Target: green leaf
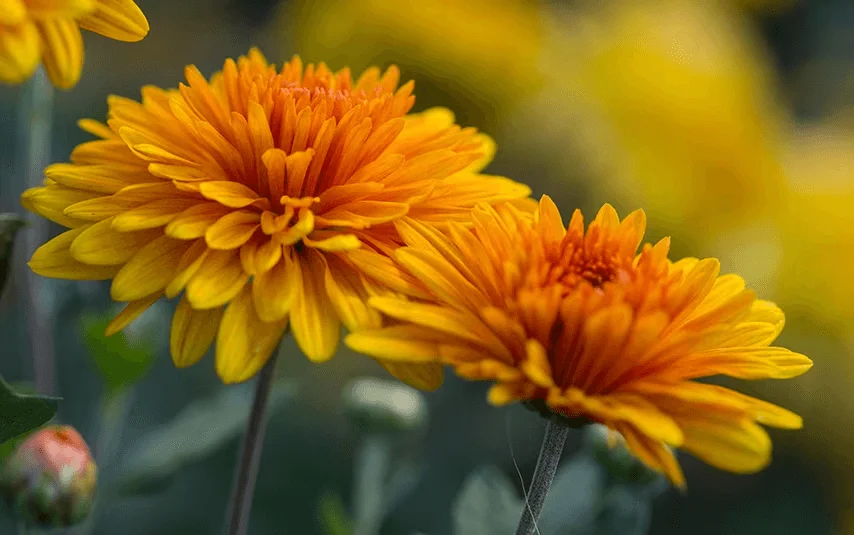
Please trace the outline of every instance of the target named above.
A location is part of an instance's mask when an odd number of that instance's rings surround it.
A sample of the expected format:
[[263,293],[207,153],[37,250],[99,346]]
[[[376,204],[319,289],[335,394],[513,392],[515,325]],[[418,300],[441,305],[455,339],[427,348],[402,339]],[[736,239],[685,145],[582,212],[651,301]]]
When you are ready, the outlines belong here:
[[[170,422],[150,433],[139,441],[134,449],[125,456],[126,473],[119,480],[120,491],[126,493],[143,493],[157,490],[169,482],[170,477],[178,472],[182,466],[198,461],[213,453],[240,435],[244,431],[252,403],[254,385],[243,384],[223,388],[212,397],[195,401],[189,405]],[[271,415],[295,397],[296,387],[291,381],[279,381],[273,385],[268,402],[268,410]]]
[[26,220],[15,214],[4,213],[0,215],[0,294],[2,294],[9,270],[9,266],[12,259],[12,252],[15,236],[18,230],[26,224]]
[[107,326],[112,318],[106,315],[95,315],[89,314],[82,318],[84,337],[89,350],[110,394],[114,393],[135,383],[143,377],[151,367],[155,353],[152,343],[146,339],[145,334],[136,337],[133,341],[122,331],[107,338],[104,334]]
[[340,496],[336,493],[327,492],[322,495],[319,505],[319,514],[320,520],[323,530],[326,535],[350,535],[352,532],[352,520],[350,519],[345,506]]
[[523,509],[523,502],[518,495],[514,486],[507,476],[495,467],[485,466],[477,469],[469,476],[455,500],[452,513],[455,535],[513,535],[517,526]]
[[0,379],[0,444],[1,444],[41,426],[53,418],[56,414],[58,398],[38,395],[25,395],[16,393],[6,382]]
[[606,478],[604,471],[597,461],[585,454],[580,454],[567,462],[559,468],[554,481],[545,500],[543,509],[539,521],[541,532],[550,534],[563,533],[577,533],[584,527],[592,524],[596,519],[598,507],[604,495]]

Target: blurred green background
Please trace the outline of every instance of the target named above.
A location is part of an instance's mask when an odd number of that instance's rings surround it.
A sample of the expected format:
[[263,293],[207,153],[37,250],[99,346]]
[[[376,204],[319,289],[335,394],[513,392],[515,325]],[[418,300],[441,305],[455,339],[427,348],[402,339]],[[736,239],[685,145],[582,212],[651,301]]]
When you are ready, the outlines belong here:
[[[681,455],[690,490],[685,495],[671,490],[655,501],[650,534],[854,534],[854,420],[854,161],[854,4],[848,0],[655,0],[538,2],[519,0],[181,0],[137,0],[151,22],[151,34],[139,44],[117,43],[86,33],[86,62],[81,82],[73,91],[56,93],[52,161],[63,161],[86,135],[74,125],[82,117],[104,119],[108,93],[136,98],[145,83],[174,88],[191,62],[208,75],[255,44],[276,64],[298,53],[306,61],[325,61],[333,68],[399,64],[405,78],[416,80],[416,110],[442,104],[454,111],[460,124],[478,127],[498,140],[498,155],[487,171],[529,183],[537,195],[549,193],[567,215],[577,206],[590,215],[606,201],[623,213],[644,207],[650,220],[649,240],[672,235],[675,256],[718,256],[725,271],[740,272],[762,297],[779,302],[789,322],[779,343],[812,357],[815,367],[798,380],[736,385],[805,416],[802,432],[771,431],[775,449],[772,466],[753,476],[731,475]],[[91,445],[104,451],[101,498],[90,534],[218,534],[224,516],[238,445],[238,428],[227,427],[228,413],[245,410],[251,385],[225,388],[218,383],[210,358],[188,370],[174,370],[167,351],[171,302],[153,307],[119,343],[99,340],[93,328],[111,309],[107,284],[45,281],[41,298],[54,319],[53,333],[27,331],[23,240],[19,240],[12,277],[0,303],[0,374],[10,381],[29,382],[31,337],[54,336],[61,421],[76,426]],[[346,422],[340,402],[342,386],[354,376],[384,374],[372,361],[343,350],[326,366],[310,365],[289,342],[277,376],[293,380],[297,392],[284,396],[271,418],[253,512],[251,533],[324,534],[317,516],[322,495],[331,493],[350,503],[356,433]],[[523,474],[530,477],[544,424],[520,406],[496,410],[485,403],[485,386],[449,378],[442,390],[427,395],[431,421],[424,434],[401,446],[403,456],[426,468],[416,487],[401,500],[384,525],[382,534],[450,534],[452,501],[464,480],[479,465],[494,464],[516,481],[508,439]],[[171,449],[201,452],[177,456],[160,445],[159,478],[143,488],[113,490],[151,442],[151,435],[195,402],[196,409],[225,390],[233,391]],[[26,176],[16,159],[20,88],[2,86],[0,98],[0,212],[16,211]],[[107,390],[97,365],[130,348],[157,356],[141,380],[107,408],[118,416],[104,420],[102,408]],[[566,455],[578,448],[579,436],[572,433]],[[0,533],[12,532],[10,521],[0,516]],[[104,423],[116,420],[119,433],[104,431]],[[106,447],[104,436],[119,437]]]

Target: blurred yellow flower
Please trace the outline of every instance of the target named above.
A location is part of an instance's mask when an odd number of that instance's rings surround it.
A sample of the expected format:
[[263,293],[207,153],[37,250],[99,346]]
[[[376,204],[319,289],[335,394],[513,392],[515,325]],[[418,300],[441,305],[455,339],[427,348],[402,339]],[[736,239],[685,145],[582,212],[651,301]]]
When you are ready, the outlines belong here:
[[450,364],[464,378],[495,381],[488,397],[494,405],[523,400],[558,415],[601,423],[622,434],[629,449],[650,467],[664,473],[675,485],[685,485],[682,471],[668,446],[683,448],[720,469],[743,473],[758,471],[770,462],[771,440],[760,424],[784,428],[801,428],[801,417],[774,405],[719,386],[693,380],[720,375],[744,379],[791,378],[806,372],[812,364],[809,358],[780,347],[768,347],[783,329],[784,315],[773,303],[757,299],[738,275],[720,275],[717,259],[668,261],[669,239],[646,245],[636,254],[645,229],[645,213],[637,210],[621,221],[612,207],[605,205],[585,232],[582,214],[576,211],[566,229],[552,200],[543,196],[534,219],[510,206],[479,207],[473,212],[474,232],[452,223],[446,234],[406,217],[394,223],[407,245],[393,253],[399,267],[419,282],[410,297],[373,297],[369,304],[399,323],[380,329],[355,332],[345,338],[349,347],[379,358]]
[[784,181],[780,156],[786,118],[775,102],[772,77],[766,56],[738,11],[720,2],[685,2],[681,0],[642,0],[584,3],[585,7],[556,9],[551,56],[550,98],[544,102],[545,109],[570,114],[571,134],[587,161],[602,189],[619,196],[619,203],[645,205],[666,228],[689,228],[706,234],[710,227],[735,227],[769,209]]
[[391,62],[401,65],[406,70],[422,74],[434,84],[446,88],[450,85],[459,92],[456,97],[472,100],[482,108],[501,106],[529,92],[541,82],[539,63],[543,39],[537,1],[531,0],[423,0],[404,2],[396,0],[321,0],[299,2],[286,13],[287,23],[292,24],[298,49],[306,56],[331,58],[355,66]]
[[[224,382],[243,381],[253,376],[265,363],[289,325],[298,344],[310,359],[321,362],[334,356],[342,323],[349,329],[380,326],[380,315],[366,305],[369,296],[391,292],[407,281],[387,256],[401,241],[391,221],[407,216],[425,223],[470,222],[470,210],[477,202],[495,203],[527,197],[530,188],[503,178],[478,173],[493,155],[493,141],[471,128],[459,128],[449,110],[438,109],[407,116],[414,102],[412,81],[398,87],[399,70],[370,68],[354,82],[348,69],[332,74],[324,64],[304,66],[297,57],[277,70],[255,49],[246,57],[228,61],[208,80],[192,65],[185,70],[187,84],[171,90],[144,86],[142,102],[110,96],[108,125],[83,119],[81,127],[101,139],[77,146],[69,162],[48,166],[45,186],[26,191],[21,199],[27,208],[71,229],[36,250],[29,264],[35,272],[48,277],[89,280],[112,279],[111,297],[129,304],[107,330],[120,330],[162,296],[172,298],[184,292],[172,322],[171,349],[176,366],[189,366],[200,360],[216,337],[216,368]],[[426,389],[441,383],[441,367],[386,364],[391,373]]]
[[854,262],[854,129],[841,118],[815,125],[799,127],[792,135],[785,161],[788,181],[777,211],[777,224],[780,230],[782,251],[778,287],[780,298],[789,306],[799,308],[805,316],[821,317],[825,322],[835,325],[840,332],[848,334],[854,317],[854,279],[850,276]]
[[133,42],[141,40],[150,30],[145,16],[133,0],[0,0],[0,82],[11,83],[20,83],[29,78],[41,62],[54,85],[64,89],[72,88],[79,79],[82,69],[84,54],[83,40],[80,29],[86,29],[116,40]]

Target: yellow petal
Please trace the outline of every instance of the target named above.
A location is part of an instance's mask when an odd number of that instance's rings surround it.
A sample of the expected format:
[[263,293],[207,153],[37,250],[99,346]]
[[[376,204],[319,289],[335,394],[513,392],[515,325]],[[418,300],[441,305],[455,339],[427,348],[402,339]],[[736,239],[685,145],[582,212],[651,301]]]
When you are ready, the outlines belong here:
[[325,285],[327,293],[336,312],[347,329],[353,331],[366,328],[379,328],[382,324],[382,318],[378,312],[367,304],[369,296],[359,273],[351,266],[336,258],[329,258],[325,279]]
[[140,299],[154,292],[161,292],[172,281],[181,259],[188,247],[187,242],[171,238],[167,236],[162,236],[147,244],[128,261],[116,275],[111,285],[111,297],[117,301],[130,301]]
[[218,203],[199,203],[187,209],[179,214],[169,222],[165,229],[165,233],[173,238],[190,240],[204,236],[209,227],[214,224],[217,220],[229,212],[228,208]]
[[21,195],[21,202],[27,209],[63,226],[75,228],[80,226],[86,222],[65,214],[65,209],[71,205],[98,197],[96,193],[67,188],[57,184],[52,184],[45,187],[30,188]]
[[84,53],[82,37],[77,23],[72,19],[49,18],[38,22],[37,26],[42,37],[43,46],[42,61],[49,77],[56,86],[63,89],[68,89],[74,86],[79,79],[82,71]]
[[287,329],[287,319],[269,323],[264,322],[256,315],[251,289],[247,287],[228,305],[223,316],[217,338],[216,351],[216,367],[218,375],[226,383],[234,383],[248,380],[258,372],[266,363]]
[[7,0],[4,4],[4,9],[0,11],[0,24],[11,27],[20,25],[27,19],[30,6],[24,3],[24,0]]
[[[409,322],[438,331],[495,352],[499,356],[511,358],[507,349],[501,342],[482,322],[477,316],[467,312],[439,306],[412,302],[397,298],[387,297],[375,297],[370,299],[369,304],[387,315],[400,320]],[[452,339],[447,343],[453,343]]]
[[98,0],[96,10],[79,21],[80,27],[119,41],[133,42],[138,41],[145,37],[149,31],[149,25],[147,19],[133,0]]
[[178,295],[185,287],[201,266],[209,250],[202,238],[193,242],[187,249],[182,257],[176,270],[176,275],[166,288],[165,293],[166,297],[170,299]]
[[269,270],[259,273],[255,277],[252,285],[254,302],[257,314],[262,321],[274,322],[285,318],[293,305],[302,284],[302,272],[298,263],[294,258],[294,252],[289,248],[279,262]]
[[237,295],[246,284],[249,277],[243,270],[237,251],[220,251],[210,250],[186,287],[186,295],[194,309],[206,309],[218,307],[227,303]]
[[225,206],[233,208],[243,208],[258,202],[260,199],[257,193],[246,186],[237,182],[227,181],[210,181],[199,184],[199,192],[206,198],[216,201]]
[[358,249],[362,246],[360,240],[354,234],[337,234],[327,238],[318,240],[303,238],[303,243],[307,246],[323,251],[332,252],[349,251]]
[[36,25],[31,22],[26,22],[12,26],[4,26],[0,34],[0,81],[15,84],[25,81],[35,72],[41,58],[41,46],[40,35]]
[[245,244],[260,227],[260,216],[257,212],[235,211],[220,218],[206,230],[205,237],[207,243],[210,248],[224,250],[235,249]]
[[423,363],[416,364],[412,363],[394,362],[379,360],[377,361],[389,374],[415,388],[426,391],[434,391],[441,387],[443,380],[443,369],[441,364],[437,363]]
[[180,368],[188,367],[198,362],[207,352],[217,333],[223,313],[223,307],[204,310],[194,310],[185,295],[177,306],[172,320],[170,336],[170,350],[174,364]]
[[71,18],[79,18],[91,12],[95,9],[96,4],[95,0],[26,0],[27,7],[31,16],[36,19],[52,17]]
[[119,266],[95,266],[82,263],[75,259],[70,252],[71,245],[81,233],[89,227],[81,227],[63,233],[44,244],[36,250],[28,264],[35,273],[47,277],[74,280],[106,280],[112,278],[118,270]]
[[45,176],[66,187],[92,192],[110,195],[130,185],[142,182],[151,182],[158,179],[153,177],[143,168],[120,164],[85,165],[61,163],[55,163],[45,168]]
[[194,199],[182,198],[173,198],[171,199],[160,199],[123,212],[117,215],[113,222],[113,228],[119,231],[124,232],[162,227],[174,219],[178,214],[195,205],[198,201]]
[[527,341],[526,348],[526,359],[522,364],[521,368],[532,381],[543,388],[550,388],[555,386],[549,361],[545,350],[539,341],[531,339]]
[[679,424],[683,431],[685,438],[682,448],[715,467],[735,473],[753,473],[767,466],[771,458],[771,442],[766,432],[759,426],[747,418],[733,420],[713,414],[686,414],[679,417]]
[[625,439],[627,448],[649,467],[665,474],[674,485],[680,488],[685,489],[685,480],[684,475],[672,451],[667,448],[662,442],[650,438],[629,425],[622,425],[617,427],[617,431],[621,433]]
[[438,361],[440,356],[440,347],[435,334],[430,332],[419,326],[415,325],[404,324],[378,329],[370,329],[353,332],[345,336],[345,344],[351,349],[383,361],[422,363]]
[[105,336],[110,336],[122,330],[136,319],[156,302],[163,294],[158,291],[144,298],[130,302],[108,325],[105,332]]
[[327,266],[320,254],[307,249],[299,258],[303,284],[299,291],[291,311],[291,325],[294,337],[301,349],[310,360],[317,361],[327,361],[334,355],[340,335],[340,321],[327,294],[324,282]]
[[116,265],[123,264],[147,244],[160,235],[158,231],[129,232],[125,233],[116,231],[112,225],[112,219],[106,219],[87,227],[75,240],[70,249],[71,253],[77,261],[95,265]]
[[681,358],[667,365],[660,375],[672,379],[689,379],[719,375],[725,375],[742,379],[786,379],[796,377],[804,373],[812,367],[812,361],[807,357],[784,348],[775,347],[753,348],[734,347],[710,350]]

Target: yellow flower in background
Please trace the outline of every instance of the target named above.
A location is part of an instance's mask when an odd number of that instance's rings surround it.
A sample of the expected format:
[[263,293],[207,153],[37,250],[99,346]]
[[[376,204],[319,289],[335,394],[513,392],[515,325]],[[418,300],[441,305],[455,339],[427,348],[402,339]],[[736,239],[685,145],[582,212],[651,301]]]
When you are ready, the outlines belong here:
[[850,336],[850,326],[854,316],[854,281],[851,276],[854,259],[854,147],[854,132],[848,119],[839,117],[816,125],[802,126],[793,132],[785,160],[788,181],[778,208],[776,222],[781,238],[780,274],[777,282],[779,299],[786,302],[787,306],[799,309],[804,316],[818,318],[834,326],[845,336]]
[[742,224],[775,204],[784,181],[780,158],[787,119],[776,103],[770,63],[740,12],[722,2],[686,2],[679,0],[641,0],[634,2],[612,1],[583,4],[587,7],[556,9],[551,45],[549,97],[542,102],[547,114],[562,113],[573,127],[567,132],[580,149],[572,154],[581,156],[601,189],[623,204],[647,206],[664,228],[694,229],[701,239],[713,231]]
[[30,77],[41,62],[54,86],[66,89],[73,87],[80,78],[84,56],[83,40],[80,29],[86,29],[116,40],[132,42],[141,40],[149,32],[149,25],[143,13],[132,0],[0,0],[0,83],[21,83]]
[[446,234],[407,217],[394,223],[407,245],[393,253],[399,267],[418,281],[410,297],[375,297],[369,303],[399,324],[349,334],[345,341],[351,348],[379,358],[395,358],[413,362],[440,362],[453,366],[458,374],[469,379],[495,381],[488,398],[495,405],[525,400],[561,416],[597,421],[622,434],[630,450],[652,468],[665,473],[675,485],[684,485],[683,474],[668,446],[683,448],[718,468],[743,473],[760,470],[770,461],[771,441],[760,424],[784,428],[801,428],[801,417],[774,405],[719,386],[693,381],[721,374],[741,379],[792,378],[811,368],[809,358],[771,344],[783,328],[784,316],[773,303],[757,299],[738,275],[720,275],[717,259],[668,261],[669,239],[646,245],[636,254],[645,229],[645,214],[638,210],[621,221],[612,207],[605,205],[586,231],[581,213],[576,211],[566,229],[552,200],[543,196],[535,220],[511,206],[477,207],[473,213],[474,231],[452,223]]
[[404,2],[396,0],[322,0],[297,2],[283,13],[283,21],[295,36],[296,45],[304,56],[329,58],[355,66],[392,62],[402,66],[405,70],[420,73],[434,85],[454,94],[454,101],[471,100],[487,114],[494,113],[488,106],[504,107],[539,86],[542,80],[539,63],[542,50],[543,34],[537,2],[529,0],[423,0]]
[[[110,96],[108,124],[83,119],[81,127],[101,139],[78,145],[68,162],[47,167],[45,186],[26,191],[21,199],[27,208],[71,229],[36,250],[29,264],[36,273],[49,277],[89,280],[112,279],[112,298],[129,304],[107,330],[120,330],[160,298],[183,295],[172,321],[171,350],[175,364],[183,368],[200,360],[216,337],[216,369],[225,382],[243,381],[253,376],[266,362],[288,326],[302,350],[311,360],[324,361],[334,356],[342,323],[349,329],[380,326],[380,315],[366,305],[369,296],[386,294],[406,282],[387,255],[401,242],[392,221],[406,216],[425,223],[469,222],[471,208],[478,202],[494,203],[526,198],[530,189],[507,179],[479,174],[495,150],[492,141],[472,128],[459,128],[448,110],[438,109],[407,116],[414,102],[412,81],[398,87],[399,70],[370,68],[353,82],[348,69],[332,74],[324,64],[304,66],[297,57],[278,70],[255,49],[246,57],[228,61],[207,81],[193,65],[186,69],[187,84],[171,90],[144,86],[141,102]],[[439,365],[411,366],[387,363],[389,372],[420,387],[435,388],[442,381]],[[377,284],[376,277],[392,280],[388,285]]]

